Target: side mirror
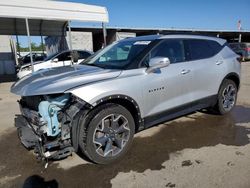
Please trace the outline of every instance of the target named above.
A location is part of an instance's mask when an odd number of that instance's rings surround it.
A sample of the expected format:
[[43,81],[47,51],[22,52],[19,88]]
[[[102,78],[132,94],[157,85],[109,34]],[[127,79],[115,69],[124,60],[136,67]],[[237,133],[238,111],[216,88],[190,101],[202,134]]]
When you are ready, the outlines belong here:
[[58,58],[54,58],[52,61],[52,62],[56,63],[60,60]]
[[79,57],[79,55],[77,51],[73,51],[71,55],[72,55],[73,64],[74,63],[78,63]]
[[170,61],[169,58],[165,57],[153,57],[155,58],[151,58],[149,62],[149,66],[147,70],[145,71],[148,73],[154,72],[156,70],[161,68],[166,67],[170,65]]

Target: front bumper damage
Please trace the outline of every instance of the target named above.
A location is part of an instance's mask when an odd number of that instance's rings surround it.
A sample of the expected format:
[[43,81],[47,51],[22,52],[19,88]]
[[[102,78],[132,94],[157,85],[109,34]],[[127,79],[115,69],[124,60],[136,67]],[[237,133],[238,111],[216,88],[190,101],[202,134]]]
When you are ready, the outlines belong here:
[[[72,131],[74,128],[75,119],[80,111],[86,111],[88,106],[85,102],[80,99],[73,96],[67,94],[63,94],[55,97],[39,96],[40,99],[35,102],[32,97],[23,99],[23,97],[19,102],[21,114],[22,115],[18,115],[15,120],[15,125],[18,131],[18,135],[23,145],[28,149],[33,149],[38,159],[45,160],[59,160],[65,158],[70,155],[76,150],[73,146],[73,142]],[[33,100],[32,105],[31,105],[29,100]]]
[[60,139],[56,139],[52,141],[45,139],[44,140],[44,136],[36,131],[34,129],[30,124],[25,117],[19,115],[16,119],[16,126],[18,130],[18,135],[23,145],[28,149],[34,149],[35,154],[36,154],[38,159],[44,160],[48,159],[59,160],[68,156],[71,155],[74,150],[69,141],[63,143]]

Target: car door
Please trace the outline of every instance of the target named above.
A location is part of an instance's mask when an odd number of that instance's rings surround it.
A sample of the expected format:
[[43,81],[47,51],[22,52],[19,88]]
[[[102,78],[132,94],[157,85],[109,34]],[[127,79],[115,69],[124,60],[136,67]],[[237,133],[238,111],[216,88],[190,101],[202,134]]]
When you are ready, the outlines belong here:
[[215,41],[208,40],[194,39],[188,39],[184,41],[184,42],[188,51],[189,60],[188,63],[192,72],[195,80],[194,84],[190,84],[191,94],[195,102],[196,101],[204,99],[217,94],[220,83],[223,78],[226,71],[226,65],[224,61],[219,52],[223,47]]
[[190,94],[190,84],[192,84],[192,73],[189,67],[186,63],[186,55],[184,45],[182,39],[167,39],[162,42],[152,50],[144,61],[147,65],[147,61],[154,57],[168,57],[170,61],[170,65],[155,72],[149,73],[145,76],[145,80],[143,84],[143,95],[145,103],[144,112],[145,116],[149,116],[163,112],[174,108],[179,107],[192,101],[192,97]]

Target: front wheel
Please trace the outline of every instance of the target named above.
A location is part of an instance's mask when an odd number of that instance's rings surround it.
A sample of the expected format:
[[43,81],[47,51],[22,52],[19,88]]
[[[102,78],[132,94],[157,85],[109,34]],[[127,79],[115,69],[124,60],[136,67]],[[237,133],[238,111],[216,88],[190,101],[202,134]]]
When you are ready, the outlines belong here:
[[217,105],[215,107],[216,112],[217,112],[222,115],[227,113],[231,111],[235,105],[236,103],[237,98],[237,94],[238,90],[236,85],[234,81],[226,79],[227,80],[224,80],[219,90],[218,97]]
[[[134,119],[130,113],[127,109],[120,105],[114,104],[106,104],[99,107],[95,110],[93,112],[92,118],[89,122],[85,133],[86,137],[85,143],[80,144],[80,148],[85,151],[84,152],[93,162],[101,164],[106,164],[111,163],[120,158],[124,155],[130,146],[134,135],[135,127]],[[84,136],[81,130],[80,137]],[[84,144],[84,147],[81,146]]]

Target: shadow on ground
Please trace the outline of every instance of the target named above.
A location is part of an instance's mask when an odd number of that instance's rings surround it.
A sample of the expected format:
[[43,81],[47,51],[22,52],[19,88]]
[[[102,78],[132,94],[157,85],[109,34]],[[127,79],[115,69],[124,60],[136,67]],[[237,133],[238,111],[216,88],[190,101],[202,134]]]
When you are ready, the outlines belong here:
[[33,175],[26,179],[23,185],[23,188],[58,188],[58,182],[55,180],[51,180],[46,182],[41,176],[37,175]]
[[42,164],[37,162],[34,156],[23,148],[18,140],[15,132],[1,137],[0,142],[0,149],[2,152],[0,156],[0,177],[22,175],[15,180],[8,182],[8,186],[18,187],[25,185],[24,187],[33,187],[30,185],[44,185],[44,187],[81,187],[85,186],[92,187],[111,187],[110,180],[116,176],[120,172],[127,172],[132,171],[142,172],[147,169],[156,170],[163,168],[162,163],[170,158],[168,154],[188,148],[200,148],[206,146],[213,146],[219,144],[241,146],[250,143],[247,134],[250,134],[250,130],[243,126],[235,125],[239,123],[250,123],[250,109],[242,106],[237,106],[231,114],[223,116],[218,116],[206,114],[197,117],[192,115],[192,121],[180,121],[182,122],[173,121],[166,123],[160,132],[150,137],[138,137],[135,139],[132,147],[125,157],[119,162],[109,165],[103,165],[87,164],[81,165],[65,170],[57,168],[57,165],[53,164],[45,170]]

